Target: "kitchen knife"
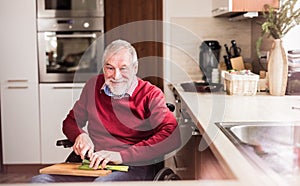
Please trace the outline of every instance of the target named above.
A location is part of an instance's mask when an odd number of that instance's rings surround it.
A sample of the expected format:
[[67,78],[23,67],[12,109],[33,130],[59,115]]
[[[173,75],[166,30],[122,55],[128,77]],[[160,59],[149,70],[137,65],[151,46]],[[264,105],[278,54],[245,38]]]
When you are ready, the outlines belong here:
[[229,48],[227,44],[224,44],[224,45],[228,58],[231,58],[231,54]]
[[241,50],[238,46],[237,48],[237,44],[235,40],[233,40],[231,41],[232,47],[231,48],[233,49],[233,53],[232,57],[239,57],[240,55],[240,50]]
[[227,70],[232,70],[233,69],[231,63],[230,59],[228,55],[224,55],[223,58],[224,56],[224,60]]

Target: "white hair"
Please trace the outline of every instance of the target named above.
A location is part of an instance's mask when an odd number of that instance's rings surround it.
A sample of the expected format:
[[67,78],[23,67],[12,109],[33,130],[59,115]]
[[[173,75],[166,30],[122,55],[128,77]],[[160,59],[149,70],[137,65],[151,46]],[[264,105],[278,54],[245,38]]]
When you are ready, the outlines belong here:
[[107,56],[110,54],[115,54],[124,49],[130,54],[133,65],[134,63],[138,63],[137,54],[137,53],[134,47],[128,42],[124,40],[119,39],[112,42],[105,48],[102,59],[102,63],[104,66]]

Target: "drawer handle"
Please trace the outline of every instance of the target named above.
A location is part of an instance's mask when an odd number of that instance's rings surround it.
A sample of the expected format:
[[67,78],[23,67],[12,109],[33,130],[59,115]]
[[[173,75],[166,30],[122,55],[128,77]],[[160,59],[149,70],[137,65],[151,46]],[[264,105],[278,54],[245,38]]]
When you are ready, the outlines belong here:
[[9,86],[6,88],[11,89],[27,89],[29,87],[27,86]]
[[15,82],[28,82],[28,80],[24,79],[17,79],[13,80],[8,80],[6,81],[12,83]]
[[82,89],[84,87],[53,87],[53,89]]

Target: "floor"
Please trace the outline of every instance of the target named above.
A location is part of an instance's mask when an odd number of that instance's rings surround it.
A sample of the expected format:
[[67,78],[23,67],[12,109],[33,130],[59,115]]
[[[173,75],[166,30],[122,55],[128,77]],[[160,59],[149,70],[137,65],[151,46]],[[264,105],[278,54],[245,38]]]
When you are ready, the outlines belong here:
[[3,183],[29,183],[31,178],[34,175],[32,174],[28,174],[24,173],[24,174],[17,173],[13,173],[3,174],[1,172],[0,177],[0,184]]
[[26,183],[30,182],[32,176],[37,175],[40,168],[47,166],[48,165],[11,165],[7,166],[4,166],[4,168],[2,172],[0,174],[0,184],[3,183]]

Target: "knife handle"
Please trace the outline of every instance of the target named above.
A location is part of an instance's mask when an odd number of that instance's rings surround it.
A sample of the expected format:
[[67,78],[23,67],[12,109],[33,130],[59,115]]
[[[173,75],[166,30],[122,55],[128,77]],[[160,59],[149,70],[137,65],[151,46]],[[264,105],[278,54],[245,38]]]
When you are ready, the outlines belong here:
[[231,56],[231,54],[229,48],[227,44],[224,44],[225,49],[228,57],[229,59]]
[[233,69],[231,63],[229,56],[225,55],[222,57],[224,57],[224,61],[226,65],[227,70],[232,70]]
[[240,55],[240,48],[238,48],[235,40],[232,40],[231,43],[232,43],[233,55],[232,57],[239,57]]

